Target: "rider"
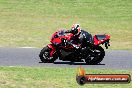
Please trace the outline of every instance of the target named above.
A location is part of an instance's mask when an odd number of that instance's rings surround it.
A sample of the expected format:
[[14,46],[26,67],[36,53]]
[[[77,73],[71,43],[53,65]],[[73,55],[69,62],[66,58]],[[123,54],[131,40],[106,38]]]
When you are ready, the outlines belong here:
[[80,25],[78,24],[73,24],[71,29],[66,31],[65,33],[72,33],[73,35],[73,36],[70,42],[73,46],[74,47],[77,49],[80,47],[79,41],[80,43],[79,38],[79,37],[81,33]]
[[77,50],[78,48],[88,45],[86,46],[91,46],[93,42],[93,39],[91,34],[83,30],[82,31],[79,24],[73,24],[71,30],[67,30],[66,33],[72,33],[73,35],[72,40],[71,38],[70,44],[72,44],[74,48],[75,47]]

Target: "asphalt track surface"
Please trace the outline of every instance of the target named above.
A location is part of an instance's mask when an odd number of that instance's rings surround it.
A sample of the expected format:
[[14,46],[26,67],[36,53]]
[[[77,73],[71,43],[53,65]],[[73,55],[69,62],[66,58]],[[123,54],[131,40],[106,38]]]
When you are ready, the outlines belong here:
[[132,72],[132,50],[106,50],[106,55],[104,59],[100,64],[96,65],[88,65],[82,62],[77,62],[72,65],[69,64],[71,63],[67,61],[67,62],[62,61],[58,60],[55,61],[55,63],[41,63],[41,62],[38,55],[39,55],[39,53],[41,49],[39,48],[0,48],[0,66],[22,66],[39,67],[65,67],[63,68],[67,67],[72,68],[76,67],[75,68],[80,66],[81,65],[85,68],[92,68],[99,69],[97,68],[105,69],[103,68],[112,69],[127,70],[131,70]]

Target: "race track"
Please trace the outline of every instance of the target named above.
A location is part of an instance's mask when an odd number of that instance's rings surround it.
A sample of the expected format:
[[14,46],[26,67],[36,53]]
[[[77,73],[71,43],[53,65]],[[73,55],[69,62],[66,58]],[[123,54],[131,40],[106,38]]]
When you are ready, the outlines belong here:
[[0,48],[0,66],[23,66],[40,67],[70,67],[68,68],[75,67],[79,67],[79,65],[82,65],[83,67],[90,68],[100,68],[105,69],[103,68],[111,69],[128,70],[132,70],[132,50],[108,50],[106,51],[106,55],[104,59],[101,63],[102,64],[96,65],[85,65],[87,64],[80,62],[82,63],[75,63],[72,65],[70,65],[70,62],[63,62],[58,60],[54,62],[56,63],[41,63],[39,58],[38,56],[41,49],[37,48]]

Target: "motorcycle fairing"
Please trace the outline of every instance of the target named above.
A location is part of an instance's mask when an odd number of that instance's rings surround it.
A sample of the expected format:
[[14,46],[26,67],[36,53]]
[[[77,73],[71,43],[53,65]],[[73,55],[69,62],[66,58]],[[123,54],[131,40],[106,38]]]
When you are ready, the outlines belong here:
[[54,54],[56,50],[54,46],[51,44],[49,44],[47,45],[50,50],[51,48],[50,57],[53,57],[53,53]]
[[104,35],[96,35],[96,37],[98,40],[102,40],[106,38],[108,36]]
[[110,39],[110,36],[105,34],[106,35],[94,35],[94,45],[98,45],[104,43],[105,41]]
[[73,34],[72,33],[68,33],[68,34],[64,32],[66,31],[62,30],[59,30],[61,31],[56,32],[53,34],[50,42],[53,44],[58,45],[56,44],[61,44],[62,43],[62,39],[65,39],[69,41],[69,39],[70,41],[73,36]]

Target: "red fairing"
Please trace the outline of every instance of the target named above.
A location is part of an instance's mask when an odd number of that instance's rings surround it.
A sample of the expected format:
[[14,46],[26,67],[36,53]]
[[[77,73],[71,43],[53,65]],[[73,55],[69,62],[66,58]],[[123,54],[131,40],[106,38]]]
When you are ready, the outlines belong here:
[[[71,38],[73,37],[73,34],[72,33],[69,33],[65,35],[58,36],[58,33],[61,31],[56,32],[52,35],[51,41],[50,41],[52,44],[55,44],[56,43],[56,44],[61,44],[62,43],[62,40],[61,39],[63,38],[67,40],[71,40]],[[58,36],[58,37],[57,36]]]
[[50,56],[53,57],[53,53],[54,54],[56,50],[53,46],[52,44],[48,44],[47,46],[49,46],[47,47],[51,49]]
[[68,40],[72,40],[71,39],[74,35],[71,33],[68,34],[64,37]]
[[52,43],[56,43],[60,44],[62,42],[60,38],[59,36],[59,38],[55,38],[50,42]]
[[104,42],[109,39],[110,39],[110,35],[104,35],[107,37],[102,40],[98,40],[95,34],[93,40],[94,38],[94,45],[98,45]]
[[53,39],[55,35],[57,35],[58,32],[56,32],[52,35],[51,40]]
[[99,43],[98,38],[97,40],[96,35],[94,35],[94,45],[98,45]]
[[[72,40],[70,39],[74,36],[73,35],[72,33],[64,34],[62,34],[65,32],[62,31],[64,30],[61,30],[56,32],[52,35],[51,40],[50,42],[53,44],[48,44],[48,47],[52,50],[50,52],[50,56],[53,57],[53,53],[54,54],[56,50],[54,46],[52,45],[57,44],[61,44],[62,42],[62,38],[66,39],[67,40]],[[63,47],[59,46],[62,48],[69,49],[70,47],[70,49],[74,47],[69,46]],[[61,35],[61,32],[64,32],[62,33]]]

